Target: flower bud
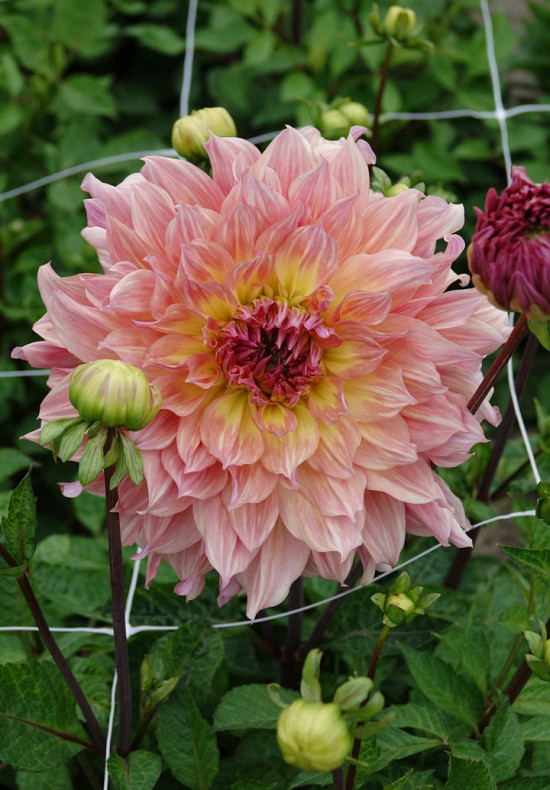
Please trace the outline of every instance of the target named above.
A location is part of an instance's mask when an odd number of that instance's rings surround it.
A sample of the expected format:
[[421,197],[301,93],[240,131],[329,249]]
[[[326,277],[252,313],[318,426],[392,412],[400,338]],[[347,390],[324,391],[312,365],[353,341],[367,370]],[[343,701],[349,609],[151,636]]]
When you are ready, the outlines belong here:
[[401,611],[407,616],[413,613],[416,607],[415,602],[408,597],[405,593],[398,593],[400,594],[389,595],[386,600],[386,608],[392,607]]
[[394,37],[398,41],[406,41],[416,32],[417,26],[417,17],[413,10],[396,5],[392,5],[388,10],[382,23],[386,35]]
[[512,167],[512,183],[498,196],[494,188],[488,191],[484,212],[476,208],[477,220],[475,232],[468,250],[468,260],[473,283],[495,305],[505,310],[523,312],[529,320],[544,321],[550,318],[550,185],[547,181],[538,185],[529,180],[524,167]]
[[367,126],[369,115],[367,108],[359,102],[347,101],[338,108],[339,112],[346,117],[350,126],[356,125],[363,126]]
[[346,115],[340,109],[329,109],[322,113],[319,121],[320,130],[324,137],[331,140],[335,140],[347,135],[352,124]]
[[299,698],[281,712],[277,726],[277,740],[285,762],[306,771],[315,772],[331,771],[341,766],[352,745],[352,739],[346,723],[342,717],[339,707],[333,703],[311,702]]
[[404,183],[400,182],[391,186],[385,193],[385,197],[392,197],[400,194],[410,188]]
[[203,144],[209,140],[211,132],[220,137],[234,137],[237,133],[234,121],[226,109],[222,107],[199,109],[179,119],[174,123],[172,131],[172,145],[180,155],[193,162],[205,161],[208,157]]
[[69,392],[70,401],[84,420],[98,421],[110,427],[121,427],[134,431],[141,430],[151,422],[162,406],[162,396],[157,387],[150,384],[146,376],[140,369],[119,360],[105,359],[78,366],[72,374]]

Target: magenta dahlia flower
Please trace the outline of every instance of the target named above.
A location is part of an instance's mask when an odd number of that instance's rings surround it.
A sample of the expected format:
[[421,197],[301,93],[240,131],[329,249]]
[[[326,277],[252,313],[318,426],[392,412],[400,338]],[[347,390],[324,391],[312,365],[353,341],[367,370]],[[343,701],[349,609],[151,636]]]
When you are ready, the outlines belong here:
[[524,167],[512,167],[512,183],[498,196],[494,188],[489,189],[486,200],[485,212],[475,208],[478,217],[474,236],[468,251],[469,264],[473,277],[473,282],[480,291],[486,294],[493,304],[506,310],[524,313],[528,319],[545,320],[550,319],[550,184],[546,181],[541,184],[534,184],[528,177]]
[[[201,593],[206,573],[214,568],[220,576],[220,604],[241,590],[247,591],[249,616],[284,599],[292,582],[304,574],[344,581],[357,554],[363,565],[363,583],[370,582],[375,570],[396,564],[407,531],[461,546],[469,545],[463,508],[433,468],[460,465],[483,436],[478,419],[496,422],[499,415],[485,402],[476,418],[466,405],[481,379],[481,359],[499,346],[508,333],[506,318],[473,289],[445,290],[453,283],[465,281],[450,269],[464,242],[453,233],[462,226],[463,208],[411,189],[389,199],[370,190],[368,165],[375,161],[368,143],[353,141],[363,130],[355,128],[346,141],[326,142],[315,129],[286,129],[261,153],[246,140],[212,137],[207,146],[213,177],[185,161],[150,156],[141,171],[114,188],[87,174],[83,186],[93,197],[86,201],[89,224],[83,235],[96,249],[105,273],[59,278],[47,264],[40,269],[39,286],[48,312],[34,327],[43,340],[15,350],[14,356],[36,366],[53,368],[39,418],[46,422],[75,414],[68,397],[71,372],[81,363],[103,358],[119,359],[141,368],[162,393],[162,410],[143,431],[129,434],[142,453],[146,477],[139,487],[125,480],[118,489],[122,536],[126,545],[137,543],[148,558],[148,584],[164,559],[182,579],[175,590],[191,599]],[[69,484],[64,493],[75,496],[80,485]]]

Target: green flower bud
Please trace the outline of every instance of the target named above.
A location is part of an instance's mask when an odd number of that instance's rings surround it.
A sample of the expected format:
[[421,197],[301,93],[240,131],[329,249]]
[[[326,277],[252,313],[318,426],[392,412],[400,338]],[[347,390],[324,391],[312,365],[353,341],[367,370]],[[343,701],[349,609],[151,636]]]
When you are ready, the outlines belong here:
[[226,109],[222,107],[199,109],[179,119],[174,123],[172,131],[172,145],[180,155],[193,162],[200,162],[206,160],[208,156],[203,144],[209,140],[211,132],[220,137],[233,137],[237,135],[235,123]]
[[385,197],[392,197],[402,193],[403,192],[408,190],[409,188],[404,182],[400,182],[391,186],[385,193]]
[[346,117],[350,125],[355,125],[366,126],[369,118],[369,114],[367,108],[362,104],[358,102],[348,101],[341,105],[338,109],[340,113]]
[[339,707],[333,703],[311,702],[299,698],[281,712],[277,726],[277,740],[285,762],[302,770],[313,772],[321,772],[332,771],[341,766],[352,745],[352,739],[346,723],[342,717]]
[[320,130],[324,137],[328,139],[335,140],[348,134],[351,124],[347,116],[340,109],[329,109],[321,114],[319,125]]
[[538,497],[536,505],[536,516],[547,524],[550,524],[550,485],[542,480],[537,486],[537,491]]
[[403,612],[405,617],[411,614],[415,611],[415,602],[408,597],[405,593],[400,593],[398,594],[389,595],[386,600],[386,608],[391,607],[395,608]]
[[119,360],[104,359],[81,365],[75,369],[71,377],[69,395],[70,400],[83,420],[98,421],[109,427],[120,427],[135,431],[139,431],[148,425],[159,411],[162,404],[162,397],[158,388],[150,383],[145,375],[140,369]]
[[417,26],[417,17],[413,10],[396,5],[389,7],[382,24],[385,34],[393,37],[400,42],[406,42],[416,32]]

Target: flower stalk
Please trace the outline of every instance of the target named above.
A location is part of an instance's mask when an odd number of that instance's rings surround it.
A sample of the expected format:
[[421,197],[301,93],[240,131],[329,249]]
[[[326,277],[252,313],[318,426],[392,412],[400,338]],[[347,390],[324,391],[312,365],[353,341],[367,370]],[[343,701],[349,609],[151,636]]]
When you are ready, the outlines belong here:
[[[110,482],[115,470],[114,466],[105,468],[105,489],[112,600],[112,608],[116,670],[118,679],[118,695],[119,717],[118,740],[117,750],[121,757],[125,757],[129,754],[131,745],[131,692],[128,651],[125,617],[124,575],[120,531],[119,514],[113,511],[118,501],[118,492],[116,487],[111,491]],[[110,445],[109,441],[105,451],[107,453]]]
[[[105,747],[105,737],[87,698],[61,651],[49,627],[29,581],[27,569],[23,575],[16,578],[43,641],[64,679],[83,715],[97,752],[103,755]],[[18,563],[0,543],[0,557],[11,567],[16,567]]]

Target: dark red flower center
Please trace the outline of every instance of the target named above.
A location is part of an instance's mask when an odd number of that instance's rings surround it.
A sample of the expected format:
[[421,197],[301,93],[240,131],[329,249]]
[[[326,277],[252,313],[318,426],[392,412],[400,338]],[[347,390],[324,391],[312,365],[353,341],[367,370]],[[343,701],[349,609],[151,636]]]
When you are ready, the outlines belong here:
[[301,307],[290,307],[286,302],[260,297],[250,305],[240,306],[233,319],[220,329],[217,337],[214,341],[216,357],[231,387],[245,387],[250,391],[252,402],[263,404],[270,401],[281,402],[289,407],[295,406],[301,398],[308,395],[311,382],[319,379],[323,373],[321,364],[323,339],[332,334],[332,330],[327,328],[319,314],[310,313]]

